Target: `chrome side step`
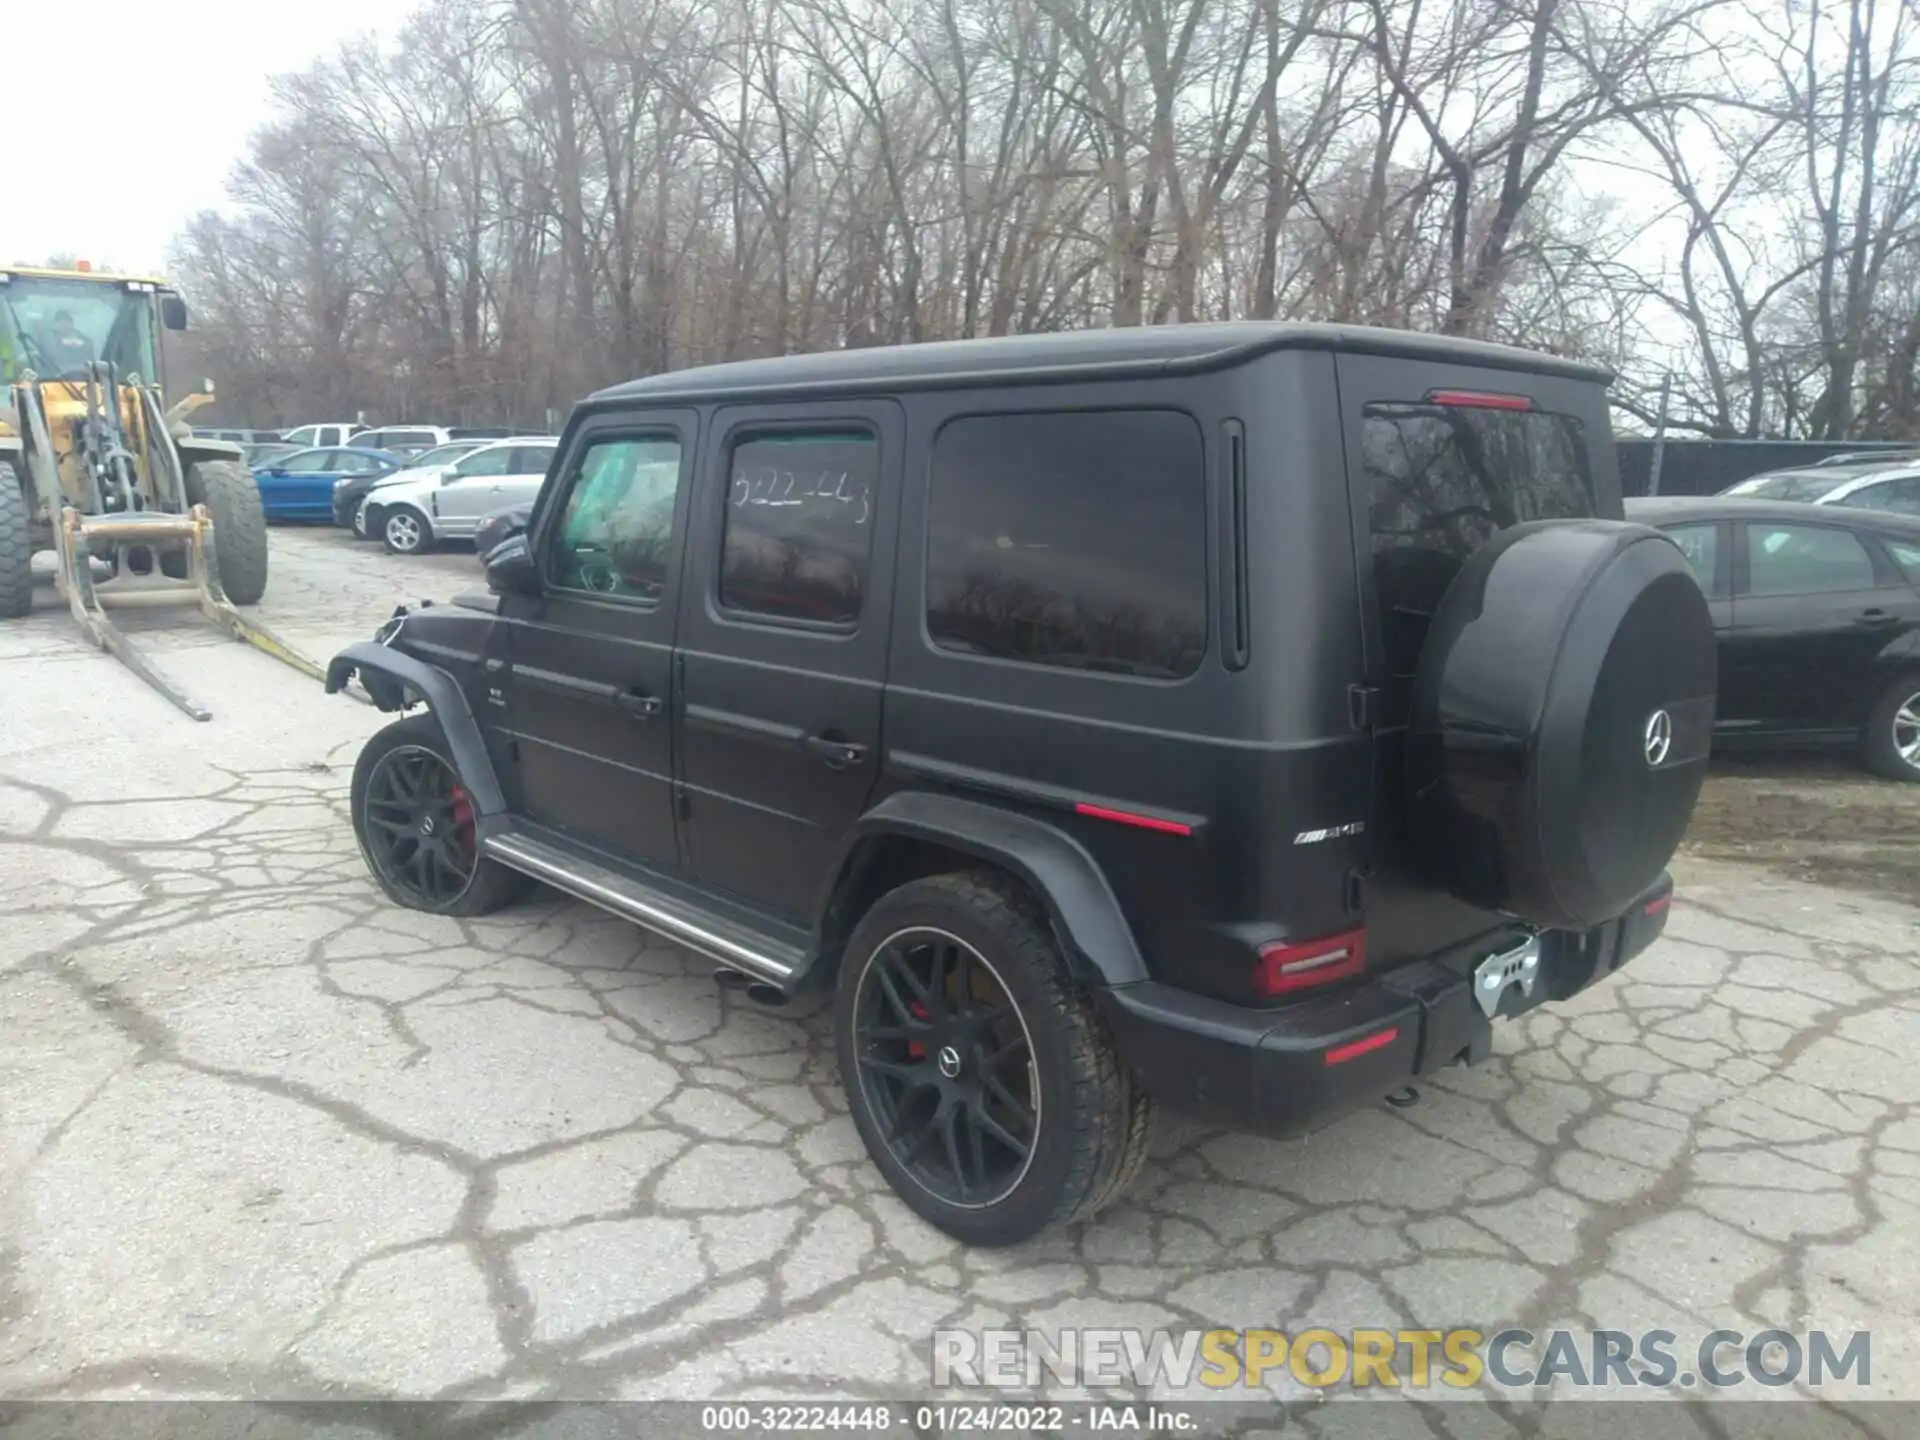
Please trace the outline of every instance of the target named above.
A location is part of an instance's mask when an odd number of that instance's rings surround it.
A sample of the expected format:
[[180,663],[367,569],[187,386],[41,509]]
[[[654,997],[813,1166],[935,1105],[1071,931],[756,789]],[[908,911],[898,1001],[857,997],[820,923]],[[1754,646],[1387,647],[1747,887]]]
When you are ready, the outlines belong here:
[[485,836],[481,849],[491,859],[653,931],[704,956],[783,990],[799,970],[805,956],[796,948],[772,942],[686,902],[529,835],[511,831]]

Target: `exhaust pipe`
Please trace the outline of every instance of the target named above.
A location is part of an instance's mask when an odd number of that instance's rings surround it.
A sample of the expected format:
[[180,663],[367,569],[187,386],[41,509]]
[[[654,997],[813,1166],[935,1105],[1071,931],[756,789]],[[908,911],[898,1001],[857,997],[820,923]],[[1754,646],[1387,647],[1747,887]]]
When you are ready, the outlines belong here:
[[740,971],[728,968],[718,968],[713,973],[714,982],[720,989],[743,994],[749,1000],[763,1007],[772,1009],[783,1008],[788,1004],[789,998],[784,991],[773,985],[756,979]]

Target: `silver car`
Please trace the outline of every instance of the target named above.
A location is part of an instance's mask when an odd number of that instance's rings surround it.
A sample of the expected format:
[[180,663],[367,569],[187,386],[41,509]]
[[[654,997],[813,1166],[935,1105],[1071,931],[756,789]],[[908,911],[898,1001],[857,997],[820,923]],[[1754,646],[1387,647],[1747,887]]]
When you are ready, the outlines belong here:
[[446,539],[471,539],[484,519],[505,508],[534,501],[559,445],[554,437],[518,437],[487,443],[449,466],[418,472],[418,478],[383,486],[369,493],[355,528],[380,539],[392,553],[421,554]]

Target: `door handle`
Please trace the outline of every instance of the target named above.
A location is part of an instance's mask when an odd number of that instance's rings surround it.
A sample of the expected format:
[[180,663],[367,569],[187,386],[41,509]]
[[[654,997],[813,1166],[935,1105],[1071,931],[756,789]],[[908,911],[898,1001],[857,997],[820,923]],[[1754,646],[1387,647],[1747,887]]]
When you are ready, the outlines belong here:
[[1863,611],[1854,617],[1854,624],[1865,627],[1879,627],[1897,623],[1898,617],[1892,613],[1879,607],[1873,607]]
[[829,735],[807,735],[801,742],[807,751],[823,761],[830,769],[843,770],[859,765],[865,758],[868,749],[865,745],[836,738]]
[[656,718],[663,711],[663,702],[657,697],[648,695],[636,690],[629,690],[620,693],[616,698],[616,704],[637,719]]

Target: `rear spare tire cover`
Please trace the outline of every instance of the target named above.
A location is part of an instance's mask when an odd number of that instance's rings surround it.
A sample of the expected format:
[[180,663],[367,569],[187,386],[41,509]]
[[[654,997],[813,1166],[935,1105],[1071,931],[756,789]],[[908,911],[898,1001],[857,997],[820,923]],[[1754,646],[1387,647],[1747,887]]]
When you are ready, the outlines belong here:
[[1503,530],[1461,565],[1434,616],[1419,662],[1408,735],[1408,834],[1431,877],[1463,901],[1550,928],[1587,928],[1622,914],[1663,873],[1687,826],[1706,773],[1717,684],[1715,636],[1705,597],[1679,548],[1652,528],[1616,521],[1539,521]]

